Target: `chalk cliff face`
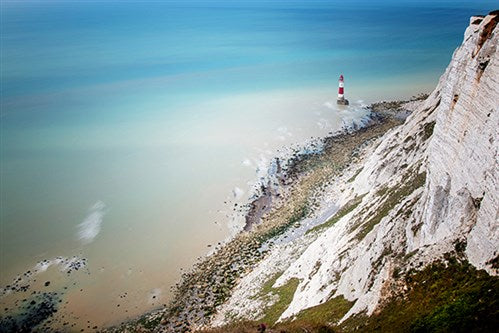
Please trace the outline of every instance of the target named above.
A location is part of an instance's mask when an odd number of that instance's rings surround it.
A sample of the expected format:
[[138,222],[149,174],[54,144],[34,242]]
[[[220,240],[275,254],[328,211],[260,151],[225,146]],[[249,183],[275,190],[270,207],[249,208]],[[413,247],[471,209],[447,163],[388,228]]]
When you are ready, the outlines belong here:
[[489,15],[483,19],[476,17],[471,17],[471,23],[465,33],[463,45],[455,52],[452,62],[443,76],[434,94],[434,98],[441,98],[440,106],[435,111],[436,120],[434,133],[426,153],[428,157],[427,168],[428,179],[421,201],[418,205],[418,212],[423,223],[420,235],[411,235],[408,245],[410,250],[441,242],[448,238],[464,237],[467,241],[466,254],[472,265],[494,272],[486,262],[497,256],[499,242],[498,217],[498,144],[497,140],[499,131],[499,66],[497,52],[497,16]]
[[[304,310],[340,296],[354,304],[340,322],[358,313],[372,314],[381,303],[394,290],[393,279],[394,271],[403,272],[413,268],[420,269],[450,252],[458,252],[477,268],[486,270],[489,274],[498,275],[497,260],[499,248],[498,210],[499,204],[498,148],[499,116],[499,67],[497,15],[492,14],[485,17],[472,17],[465,33],[463,43],[455,52],[449,65],[435,89],[426,100],[420,103],[404,124],[391,130],[380,139],[363,149],[364,158],[330,183],[324,190],[322,202],[315,219],[324,222],[336,217],[335,223],[330,227],[312,231],[292,241],[277,243],[254,269],[240,280],[231,297],[219,310],[212,323],[217,326],[237,318],[257,319],[263,315],[261,309],[276,300],[258,298],[262,284],[278,274],[273,287],[283,286],[292,281],[299,281],[291,301],[280,317],[280,321],[292,317]],[[331,212],[331,207],[338,207],[335,213],[325,216],[320,212]]]

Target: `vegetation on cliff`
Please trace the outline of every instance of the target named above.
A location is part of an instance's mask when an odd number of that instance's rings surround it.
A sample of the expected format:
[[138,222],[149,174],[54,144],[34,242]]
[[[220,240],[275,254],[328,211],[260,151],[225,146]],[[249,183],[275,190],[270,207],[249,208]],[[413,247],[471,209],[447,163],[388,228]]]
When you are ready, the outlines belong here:
[[[491,276],[484,271],[475,269],[472,265],[453,256],[448,256],[447,260],[437,261],[420,271],[413,270],[397,280],[402,283],[400,292],[389,298],[376,313],[369,317],[364,314],[354,316],[339,325],[335,324],[348,310],[352,303],[340,298],[334,298],[320,305],[302,311],[293,321],[278,323],[265,331],[270,333],[327,332],[412,332],[416,333],[431,332],[494,332],[499,326],[499,277]],[[234,323],[221,328],[199,331],[205,333],[257,332],[257,328],[260,323],[269,323],[267,320]]]

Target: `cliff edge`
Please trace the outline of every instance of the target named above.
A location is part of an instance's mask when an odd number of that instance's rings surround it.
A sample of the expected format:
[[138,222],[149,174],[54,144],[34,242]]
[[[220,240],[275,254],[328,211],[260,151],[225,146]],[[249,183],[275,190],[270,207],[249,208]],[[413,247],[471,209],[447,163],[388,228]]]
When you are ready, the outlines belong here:
[[210,325],[218,326],[241,320],[270,320],[269,311],[277,311],[276,322],[287,322],[300,319],[311,310],[329,304],[333,313],[335,307],[345,309],[330,324],[339,325],[359,316],[371,316],[381,311],[395,296],[411,290],[406,277],[439,264],[443,274],[452,264],[469,265],[472,272],[484,272],[493,279],[499,272],[498,165],[499,97],[498,12],[493,12],[484,17],[472,17],[462,44],[454,53],[450,63],[435,89],[400,126],[394,128],[364,149],[365,158],[339,176],[334,177],[323,191],[322,207],[337,207],[332,214],[321,218],[321,223],[292,241],[277,243],[261,261],[238,282],[228,301],[220,306]]

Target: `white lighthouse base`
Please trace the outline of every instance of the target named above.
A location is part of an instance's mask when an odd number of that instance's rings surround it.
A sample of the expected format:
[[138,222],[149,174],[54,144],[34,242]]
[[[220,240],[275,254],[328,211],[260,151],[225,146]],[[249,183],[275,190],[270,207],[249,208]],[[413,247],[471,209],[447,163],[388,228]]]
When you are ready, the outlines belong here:
[[337,99],[337,104],[340,105],[349,105],[349,101],[348,100],[344,98],[339,98],[341,99]]

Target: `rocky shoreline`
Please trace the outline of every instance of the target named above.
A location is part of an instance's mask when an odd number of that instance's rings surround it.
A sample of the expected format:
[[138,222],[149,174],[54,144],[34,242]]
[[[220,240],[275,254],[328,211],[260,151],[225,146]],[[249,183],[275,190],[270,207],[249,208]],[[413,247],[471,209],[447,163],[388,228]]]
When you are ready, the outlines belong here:
[[300,221],[314,213],[314,198],[316,193],[326,186],[330,179],[355,163],[360,148],[380,137],[390,129],[401,124],[414,105],[428,96],[421,94],[408,101],[383,102],[375,103],[368,107],[372,111],[362,126],[352,126],[312,144],[321,147],[295,153],[286,161],[276,160],[277,167],[275,173],[261,189],[260,195],[249,203],[244,230],[203,260],[196,264],[190,272],[183,274],[181,282],[175,285],[173,301],[165,308],[145,315],[137,320],[107,329],[106,332],[191,332],[209,325],[212,317],[218,307],[228,299],[239,278],[251,270],[267,253],[272,240],[294,227],[299,227]]

